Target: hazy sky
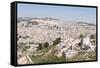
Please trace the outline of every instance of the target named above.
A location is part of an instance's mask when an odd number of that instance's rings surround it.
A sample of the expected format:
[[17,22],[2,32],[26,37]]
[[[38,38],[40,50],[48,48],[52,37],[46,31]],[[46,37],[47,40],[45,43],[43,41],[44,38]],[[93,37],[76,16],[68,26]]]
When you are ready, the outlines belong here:
[[67,21],[79,21],[91,23],[96,23],[96,8],[92,8],[86,7],[88,8],[84,7],[80,7],[68,6],[59,6],[45,5],[30,4],[28,4],[18,3],[17,7],[18,17],[49,17],[56,18]]

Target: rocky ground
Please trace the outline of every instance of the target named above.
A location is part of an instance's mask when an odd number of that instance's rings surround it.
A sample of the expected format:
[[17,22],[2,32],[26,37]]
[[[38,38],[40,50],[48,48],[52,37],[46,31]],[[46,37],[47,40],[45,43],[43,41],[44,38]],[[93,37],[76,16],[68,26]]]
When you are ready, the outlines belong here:
[[29,18],[27,19],[21,18],[18,19],[17,28],[17,54],[18,64],[31,64],[48,63],[66,62],[79,61],[96,60],[96,25],[94,24],[90,24],[82,22],[65,22],[57,19],[51,18]]

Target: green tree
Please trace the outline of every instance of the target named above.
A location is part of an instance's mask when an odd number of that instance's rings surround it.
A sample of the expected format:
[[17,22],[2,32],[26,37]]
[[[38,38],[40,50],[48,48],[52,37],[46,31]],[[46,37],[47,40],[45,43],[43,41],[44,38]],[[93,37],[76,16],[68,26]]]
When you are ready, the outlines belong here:
[[53,45],[56,45],[60,43],[61,42],[61,38],[59,37],[60,38],[55,38],[57,39],[53,41]]
[[43,47],[48,47],[49,45],[48,41],[47,43],[46,41],[43,45]]

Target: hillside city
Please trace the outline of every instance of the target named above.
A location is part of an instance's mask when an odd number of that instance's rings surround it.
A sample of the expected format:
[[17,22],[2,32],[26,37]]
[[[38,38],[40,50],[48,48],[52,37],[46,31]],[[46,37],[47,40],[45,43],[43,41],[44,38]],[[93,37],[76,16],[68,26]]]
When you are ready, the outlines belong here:
[[17,23],[17,63],[20,64],[33,64],[50,63],[66,62],[81,61],[96,60],[96,26],[97,25],[84,22],[65,21],[64,21],[54,18],[47,17],[43,18],[32,18],[28,17],[24,18],[25,17],[19,17]]

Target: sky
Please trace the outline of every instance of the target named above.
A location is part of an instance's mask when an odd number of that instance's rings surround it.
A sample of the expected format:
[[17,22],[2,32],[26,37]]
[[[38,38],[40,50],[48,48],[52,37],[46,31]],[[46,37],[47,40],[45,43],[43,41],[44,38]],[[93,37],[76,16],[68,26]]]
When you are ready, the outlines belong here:
[[30,4],[18,3],[17,6],[17,13],[18,15],[16,16],[21,17],[36,17],[40,18],[47,17],[55,18],[66,21],[78,21],[90,23],[96,23],[96,8],[83,7],[69,6],[62,6],[48,5],[44,5],[34,4]]

